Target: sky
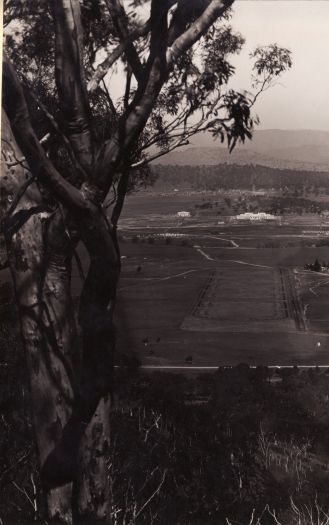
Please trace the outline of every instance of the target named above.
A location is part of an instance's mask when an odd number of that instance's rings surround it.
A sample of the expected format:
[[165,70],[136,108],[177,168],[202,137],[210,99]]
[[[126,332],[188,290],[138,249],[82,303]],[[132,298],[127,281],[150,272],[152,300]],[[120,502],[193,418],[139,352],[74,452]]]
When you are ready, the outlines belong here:
[[246,43],[242,52],[231,61],[236,67],[236,75],[231,85],[236,89],[250,89],[250,74],[252,63],[249,58],[249,53],[258,45],[266,45],[276,42],[292,51],[293,63],[292,69],[283,75],[280,84],[263,94],[257,102],[256,111],[261,121],[258,129],[308,129],[329,130],[329,0],[236,0],[231,25],[245,37]]
[[[230,84],[233,88],[239,90],[251,90],[251,78],[252,62],[248,56],[257,46],[275,43],[292,50],[293,67],[280,78],[280,83],[263,94],[257,101],[255,111],[261,121],[257,129],[312,129],[329,131],[329,0],[235,0],[233,7],[233,16],[230,22],[234,29],[242,34],[246,40],[244,47],[240,54],[230,58],[236,69],[236,73]],[[122,82],[120,73],[107,75],[107,82],[114,97],[122,95]]]

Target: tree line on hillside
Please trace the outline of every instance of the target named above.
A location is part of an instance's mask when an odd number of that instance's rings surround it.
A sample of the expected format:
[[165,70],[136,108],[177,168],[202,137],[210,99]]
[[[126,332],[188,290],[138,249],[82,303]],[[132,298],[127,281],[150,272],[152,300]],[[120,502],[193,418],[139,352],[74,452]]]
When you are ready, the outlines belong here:
[[217,214],[228,215],[233,213],[235,214],[247,212],[251,212],[256,213],[260,210],[276,215],[293,213],[301,215],[305,213],[320,214],[325,211],[328,203],[299,197],[292,195],[282,195],[269,197],[262,195],[252,195],[244,193],[240,193],[237,198],[224,197],[224,202],[207,200],[203,199],[203,202],[195,204],[195,210],[201,210],[204,214],[209,213],[215,208],[217,209]]
[[157,176],[156,187],[160,188],[169,189],[176,187],[180,188],[185,187],[191,190],[202,190],[215,191],[219,189],[267,189],[272,188],[284,191],[291,190],[300,196],[310,193],[318,194],[319,187],[329,191],[329,173],[324,172],[299,171],[284,169],[277,169],[259,165],[247,165],[243,166],[231,164],[222,164],[210,166],[203,165],[199,166],[188,166],[170,165],[164,166],[158,165],[152,167],[152,172]]

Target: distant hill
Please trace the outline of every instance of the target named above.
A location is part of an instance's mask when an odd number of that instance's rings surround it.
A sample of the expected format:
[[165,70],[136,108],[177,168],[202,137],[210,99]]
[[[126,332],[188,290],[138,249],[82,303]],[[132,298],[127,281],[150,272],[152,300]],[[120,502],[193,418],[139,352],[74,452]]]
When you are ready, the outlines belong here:
[[325,131],[305,130],[259,130],[254,133],[253,141],[249,141],[244,145],[238,145],[231,154],[219,141],[214,141],[210,136],[202,135],[193,139],[194,146],[181,150],[177,150],[156,160],[153,164],[170,165],[215,165],[225,163],[229,164],[244,165],[256,164],[275,168],[314,171],[329,171],[329,132]]
[[214,165],[158,165],[151,167],[156,179],[152,190],[161,191],[171,191],[176,188],[195,191],[216,191],[220,189],[274,189],[284,191],[288,189],[300,196],[305,196],[311,193],[322,191],[329,195],[329,171],[325,172],[298,170],[280,169],[259,165],[240,165],[227,163]]
[[281,149],[302,148],[306,146],[310,146],[314,147],[319,146],[329,148],[329,131],[313,130],[289,130],[272,129],[268,130],[255,130],[252,141],[248,141],[242,146],[237,146],[246,149],[251,149],[258,152],[270,151],[274,152]]

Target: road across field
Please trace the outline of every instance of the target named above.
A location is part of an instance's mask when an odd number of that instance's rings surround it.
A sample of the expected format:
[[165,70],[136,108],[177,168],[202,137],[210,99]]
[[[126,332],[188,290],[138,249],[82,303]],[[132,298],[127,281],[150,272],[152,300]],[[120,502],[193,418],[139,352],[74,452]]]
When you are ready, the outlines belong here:
[[[200,232],[197,245],[194,237],[190,246],[182,246],[180,239],[174,240],[167,246],[163,240],[155,239],[154,244],[143,242],[126,242],[122,244],[123,266],[117,316],[120,352],[124,354],[134,353],[145,367],[204,367],[237,364],[243,362],[253,365],[285,366],[290,365],[326,365],[329,360],[329,336],[323,322],[318,322],[314,327],[305,317],[304,289],[299,289],[299,281],[302,277],[294,273],[295,267],[300,267],[314,255],[309,248],[266,249],[248,250],[234,247],[234,255],[223,247],[204,243]],[[202,293],[204,310],[212,293],[212,304],[203,315],[193,317],[192,313]],[[317,249],[316,254],[323,259],[328,258],[328,247]],[[223,275],[214,292],[214,275]],[[325,291],[325,287],[317,287],[316,292]],[[285,303],[288,311],[284,316]],[[264,319],[266,312],[270,319]]]
[[[133,213],[129,217],[129,205],[120,231],[122,256],[122,273],[119,286],[116,319],[118,338],[117,364],[128,364],[132,355],[136,356],[147,369],[211,369],[218,366],[229,366],[244,362],[250,365],[291,366],[327,365],[329,361],[329,275],[303,271],[304,263],[329,260],[329,246],[315,247],[316,237],[312,246],[298,244],[305,226],[287,225],[217,225],[216,221],[196,224],[183,221],[179,224],[174,215],[160,210],[154,204],[154,211],[160,212],[150,220],[144,208],[136,221]],[[72,294],[77,296],[82,285],[76,267],[73,273]],[[81,258],[87,268],[87,255],[81,250]],[[274,238],[277,245],[265,248],[264,244],[270,245]],[[2,272],[5,281],[9,279],[8,272]]]
[[[192,367],[203,370],[244,362],[251,365],[292,366],[296,364],[304,366],[321,365],[326,366],[329,361],[329,338],[326,320],[329,316],[329,287],[321,284],[329,279],[302,271],[303,266],[317,257],[321,260],[329,260],[329,247],[305,247],[300,245],[286,246],[287,241],[294,242],[302,237],[302,227],[291,225],[219,225],[207,223],[191,224],[187,221],[179,221],[172,215],[165,215],[169,209],[161,210],[150,200],[150,205],[142,199],[142,205],[136,206],[130,215],[127,207],[121,228],[122,272],[119,288],[116,321],[118,328],[118,363],[127,363],[132,355],[136,356],[146,369],[163,369],[182,370]],[[197,317],[192,312],[207,285],[213,296],[212,315]],[[274,239],[286,247],[258,248],[258,242],[267,243]],[[219,288],[215,292],[212,275],[222,275]],[[263,319],[266,312],[270,319]],[[232,280],[226,279],[231,272]]]

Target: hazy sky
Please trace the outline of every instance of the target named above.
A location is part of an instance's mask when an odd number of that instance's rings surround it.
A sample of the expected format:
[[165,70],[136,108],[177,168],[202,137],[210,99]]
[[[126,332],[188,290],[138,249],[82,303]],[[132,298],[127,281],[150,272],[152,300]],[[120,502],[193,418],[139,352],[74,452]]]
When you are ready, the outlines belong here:
[[266,45],[275,42],[293,51],[293,68],[282,77],[281,84],[264,93],[257,103],[256,111],[261,121],[260,128],[305,129],[314,129],[329,130],[329,0],[236,0],[234,7],[234,15],[231,22],[234,29],[239,31],[246,39],[244,50],[232,61],[238,69],[233,84],[234,88],[250,88],[250,70],[251,64],[248,55],[258,45]]
[[[284,129],[310,129],[329,130],[329,0],[235,0],[231,25],[245,37],[246,43],[240,55],[232,57],[232,62],[236,67],[236,74],[231,84],[235,89],[251,89],[250,83],[252,63],[248,55],[256,46],[277,43],[290,49],[293,55],[293,68],[282,76],[281,83],[265,93],[258,99],[255,110],[261,121],[259,129],[279,128]],[[120,75],[111,74],[106,77],[114,96],[122,95],[122,86],[119,80]]]

